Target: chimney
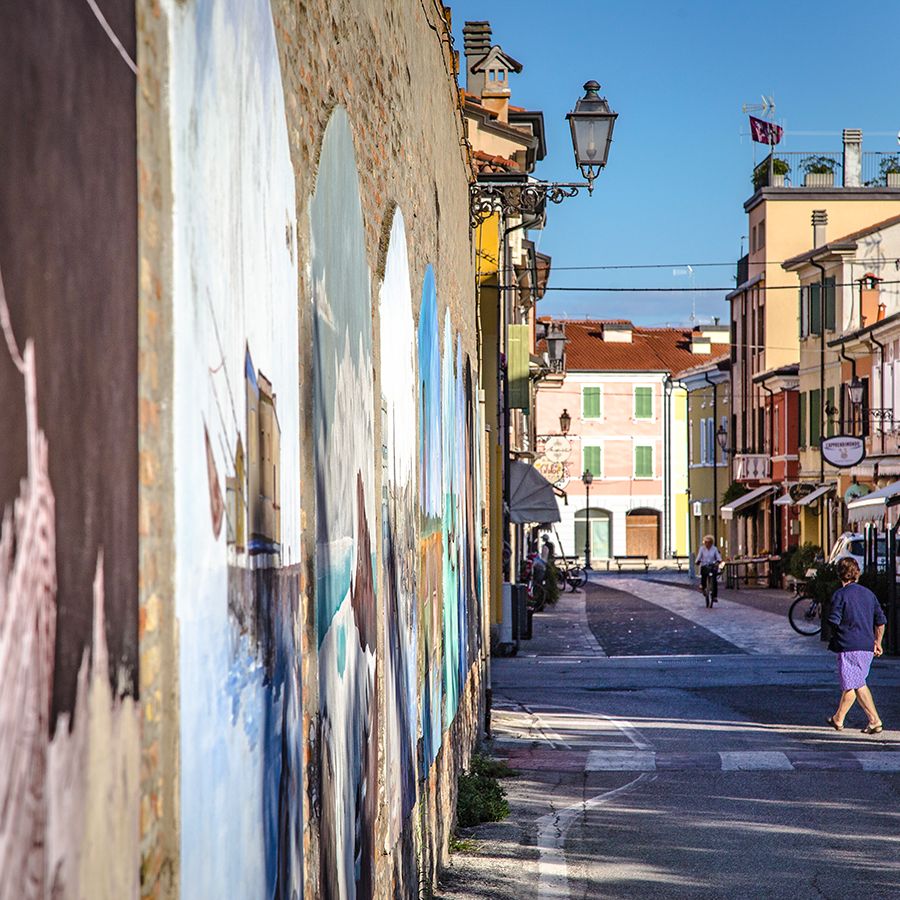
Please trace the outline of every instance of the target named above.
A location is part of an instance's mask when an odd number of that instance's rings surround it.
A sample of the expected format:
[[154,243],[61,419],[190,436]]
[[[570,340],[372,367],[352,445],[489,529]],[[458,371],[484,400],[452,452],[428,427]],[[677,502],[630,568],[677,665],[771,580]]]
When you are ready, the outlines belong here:
[[858,129],[843,129],[843,187],[861,187],[861,159],[862,131]]
[[603,322],[601,326],[601,337],[604,342],[615,343],[632,343],[632,338],[633,326],[631,322],[622,320],[620,321]]
[[481,97],[484,91],[485,83],[485,72],[475,73],[471,72],[473,65],[485,56],[491,48],[492,30],[489,21],[469,21],[464,24],[463,30],[464,40],[464,52],[466,63],[466,89],[468,93]]
[[816,248],[823,246],[826,242],[826,229],[828,221],[827,210],[813,210],[811,219],[813,227],[813,247]]

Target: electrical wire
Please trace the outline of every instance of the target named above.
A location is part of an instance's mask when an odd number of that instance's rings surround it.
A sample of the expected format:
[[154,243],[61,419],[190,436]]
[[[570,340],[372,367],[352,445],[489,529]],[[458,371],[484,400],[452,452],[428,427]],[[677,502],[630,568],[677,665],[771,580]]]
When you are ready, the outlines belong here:
[[[722,292],[731,293],[737,290],[748,290],[762,284],[761,282],[745,288],[737,288],[733,286],[699,287],[672,287],[668,286],[652,287],[575,286],[546,286],[544,291],[595,293],[682,293],[705,292]],[[767,292],[777,290],[799,291],[799,285],[762,285],[761,289]],[[847,283],[834,283],[833,288],[857,287],[859,282],[849,282]],[[900,280],[880,280],[879,286],[900,284]],[[502,290],[517,291],[521,288],[517,285],[508,285],[498,288]]]

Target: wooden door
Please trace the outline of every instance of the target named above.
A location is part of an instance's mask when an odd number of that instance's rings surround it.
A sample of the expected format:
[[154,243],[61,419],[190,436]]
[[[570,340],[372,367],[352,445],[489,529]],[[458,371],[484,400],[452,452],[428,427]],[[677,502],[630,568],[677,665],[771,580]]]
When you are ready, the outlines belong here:
[[652,559],[657,559],[659,555],[660,536],[659,523],[659,514],[651,511],[632,513],[626,516],[626,551],[628,555],[645,555]]

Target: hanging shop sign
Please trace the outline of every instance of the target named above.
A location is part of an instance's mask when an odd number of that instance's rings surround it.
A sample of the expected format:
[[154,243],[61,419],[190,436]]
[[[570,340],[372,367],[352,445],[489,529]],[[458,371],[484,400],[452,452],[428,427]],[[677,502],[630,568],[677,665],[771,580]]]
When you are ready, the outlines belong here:
[[847,468],[857,465],[865,458],[865,444],[862,438],[849,435],[837,435],[821,440],[821,453],[826,462],[836,467]]
[[849,486],[844,495],[844,502],[849,503],[853,500],[866,495],[871,492],[871,488],[864,484],[854,483]]

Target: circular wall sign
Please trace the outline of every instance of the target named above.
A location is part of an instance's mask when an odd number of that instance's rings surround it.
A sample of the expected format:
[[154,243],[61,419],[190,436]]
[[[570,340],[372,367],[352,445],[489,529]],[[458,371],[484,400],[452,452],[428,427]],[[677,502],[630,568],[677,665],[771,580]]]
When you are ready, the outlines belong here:
[[855,466],[865,458],[865,444],[863,438],[847,435],[837,435],[823,439],[821,445],[821,453],[826,462],[836,467],[845,468]]
[[548,439],[545,444],[544,453],[548,460],[555,462],[562,462],[567,461],[571,453],[571,445],[567,438],[560,436],[555,436]]

